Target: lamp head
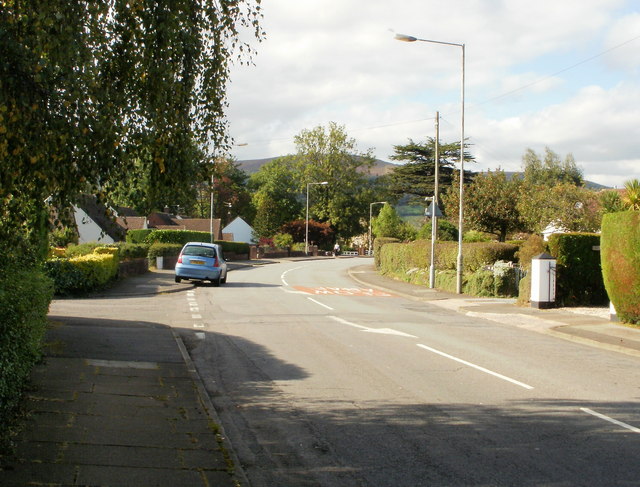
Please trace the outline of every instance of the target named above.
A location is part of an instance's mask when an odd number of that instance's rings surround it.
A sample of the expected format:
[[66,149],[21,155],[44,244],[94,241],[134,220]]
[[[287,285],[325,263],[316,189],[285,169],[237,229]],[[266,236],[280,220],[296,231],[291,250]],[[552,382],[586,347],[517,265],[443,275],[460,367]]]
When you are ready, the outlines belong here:
[[397,40],[405,42],[414,42],[418,40],[416,37],[406,35],[402,34],[396,34],[394,38]]

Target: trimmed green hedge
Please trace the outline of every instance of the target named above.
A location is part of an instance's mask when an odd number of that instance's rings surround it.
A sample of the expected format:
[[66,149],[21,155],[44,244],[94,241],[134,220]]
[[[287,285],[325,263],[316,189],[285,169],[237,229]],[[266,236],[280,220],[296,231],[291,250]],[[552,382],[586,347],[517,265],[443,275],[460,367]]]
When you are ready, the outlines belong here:
[[151,229],[137,229],[133,230],[128,230],[125,238],[127,243],[134,244],[142,244],[146,243],[146,239],[153,230]]
[[600,252],[593,248],[600,245],[600,235],[589,233],[567,233],[552,235],[548,241],[549,253],[557,259],[556,276],[556,303],[561,306],[603,305],[609,302],[605,287],[600,263],[601,259]]
[[154,230],[149,233],[145,239],[145,243],[152,244],[157,242],[160,243],[168,243],[185,245],[188,242],[211,242],[211,234],[208,232],[201,232],[185,230]]
[[117,276],[119,261],[116,248],[114,253],[108,250],[107,253],[94,253],[66,259],[52,259],[45,262],[44,267],[45,273],[54,281],[55,295],[71,295],[82,294],[103,288]]
[[53,284],[41,270],[22,266],[9,266],[2,269],[3,274],[0,281],[0,450],[2,450],[2,439],[6,437],[32,368],[41,356],[41,347],[46,328],[48,308],[53,295]]
[[609,297],[615,308],[617,316],[624,322],[635,323],[640,323],[640,212],[634,211],[605,214],[602,223],[601,246],[601,261],[605,287]]
[[170,243],[165,243],[155,242],[149,247],[148,254],[148,258],[154,266],[156,257],[174,257],[179,255],[182,248],[184,244]]
[[[376,265],[382,274],[401,275],[414,268],[428,269],[430,265],[431,242],[427,240],[417,240],[407,243],[389,242],[377,251]],[[495,242],[478,242],[463,244],[463,273],[473,273],[485,266],[490,265],[498,261],[516,261],[515,254],[518,249],[517,245]],[[457,270],[458,243],[454,242],[437,242],[435,250],[435,266],[438,271],[451,270]]]

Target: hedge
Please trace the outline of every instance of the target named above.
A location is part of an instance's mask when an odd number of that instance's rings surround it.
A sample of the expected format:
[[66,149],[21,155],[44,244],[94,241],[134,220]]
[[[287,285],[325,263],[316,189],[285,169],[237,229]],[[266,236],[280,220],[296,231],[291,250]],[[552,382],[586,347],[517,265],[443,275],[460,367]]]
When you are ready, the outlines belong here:
[[[15,415],[23,391],[33,367],[40,357],[42,343],[46,328],[48,308],[53,295],[53,283],[40,269],[9,266],[2,269],[4,275],[0,279],[0,371],[0,441],[5,438]],[[0,444],[0,452],[4,446]]]
[[[402,274],[413,268],[429,268],[430,262],[431,242],[426,240],[418,240],[408,243],[398,243],[390,242],[378,250],[376,264],[382,274]],[[519,247],[512,244],[494,242],[479,242],[463,244],[463,273],[472,273],[488,265],[492,265],[497,261],[516,261],[515,254]],[[435,266],[437,270],[457,270],[458,243],[453,242],[436,242],[435,255]]]
[[173,257],[178,256],[183,246],[182,244],[170,243],[163,243],[157,242],[152,244],[149,248],[148,253],[148,259],[153,262],[155,261],[156,257]]
[[605,288],[618,316],[622,321],[632,323],[640,323],[640,212],[634,211],[605,214],[602,223],[601,246],[601,262]]
[[567,233],[552,235],[548,241],[549,253],[557,259],[556,270],[556,303],[561,306],[602,305],[606,304],[608,300],[603,278],[600,261],[600,252],[594,249],[600,245],[600,235],[589,233]]
[[151,229],[134,229],[128,230],[125,238],[127,243],[134,244],[142,244],[146,243],[146,239],[153,230]]
[[208,232],[203,232],[184,230],[153,230],[145,237],[145,243],[152,244],[157,242],[160,243],[185,244],[192,241],[197,242],[211,242],[211,234]]
[[109,253],[94,253],[76,257],[61,259],[52,259],[45,262],[44,267],[45,273],[54,281],[55,295],[66,295],[83,294],[95,290],[103,288],[117,276],[119,261],[117,255],[117,248],[115,253],[107,251]]

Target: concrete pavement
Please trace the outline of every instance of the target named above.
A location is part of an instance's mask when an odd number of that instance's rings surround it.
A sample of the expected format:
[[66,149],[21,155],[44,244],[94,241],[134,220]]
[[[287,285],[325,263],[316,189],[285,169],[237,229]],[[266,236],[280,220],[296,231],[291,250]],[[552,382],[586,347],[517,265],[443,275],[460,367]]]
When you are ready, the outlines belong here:
[[[225,486],[248,485],[219,424],[216,414],[180,338],[169,326],[153,323],[51,316],[44,361],[33,370],[32,387],[27,394],[28,417],[24,428],[16,439],[16,454],[1,457],[0,486],[44,485],[53,486]],[[633,355],[640,356],[640,330],[609,322],[606,318],[560,310],[541,310],[516,306],[514,300],[479,298],[442,292],[389,279],[377,274],[370,260],[362,259],[362,264],[351,268],[350,275],[364,287],[382,289],[412,299],[426,302],[472,316],[479,317]],[[186,291],[194,285],[188,282],[174,283],[172,271],[151,271],[143,275],[127,278],[95,297],[126,297]],[[232,263],[232,268],[270,263],[266,261]]]

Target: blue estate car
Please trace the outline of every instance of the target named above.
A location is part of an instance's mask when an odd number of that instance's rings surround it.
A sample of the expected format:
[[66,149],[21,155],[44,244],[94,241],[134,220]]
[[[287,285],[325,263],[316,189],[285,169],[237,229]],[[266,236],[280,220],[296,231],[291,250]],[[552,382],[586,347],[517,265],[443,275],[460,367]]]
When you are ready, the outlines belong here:
[[175,269],[175,282],[179,283],[182,279],[189,280],[207,280],[211,282],[216,286],[226,282],[227,278],[227,265],[223,255],[221,247],[217,244],[198,242],[187,242],[181,250]]

